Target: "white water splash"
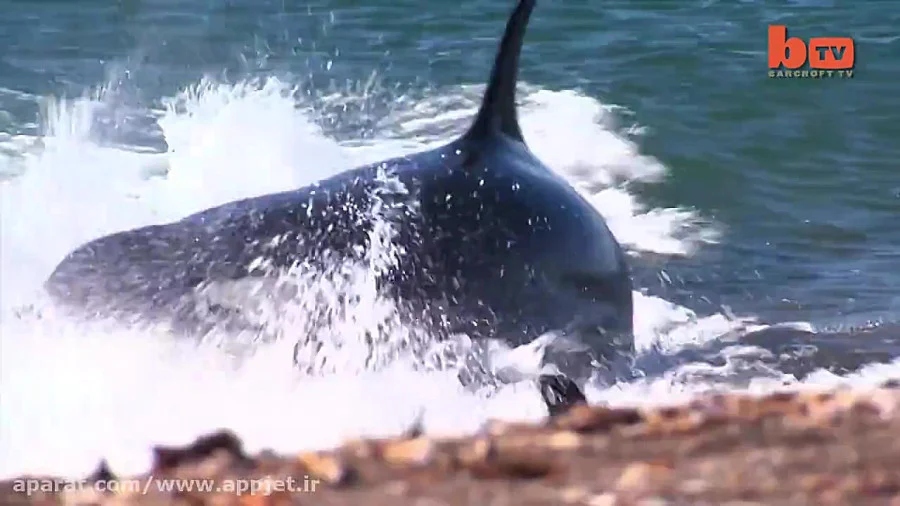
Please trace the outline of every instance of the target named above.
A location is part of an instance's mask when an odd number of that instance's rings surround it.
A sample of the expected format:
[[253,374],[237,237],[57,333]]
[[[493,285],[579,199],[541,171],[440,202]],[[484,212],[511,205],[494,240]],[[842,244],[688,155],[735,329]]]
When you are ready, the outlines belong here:
[[[470,432],[487,418],[536,419],[546,413],[531,382],[510,385],[491,395],[461,387],[453,370],[426,370],[401,360],[370,370],[360,366],[371,351],[359,336],[359,328],[375,325],[390,311],[371,298],[357,297],[352,317],[329,330],[344,338],[343,346],[317,352],[331,364],[330,374],[304,375],[293,366],[294,338],[257,344],[250,354],[237,354],[216,342],[179,342],[160,332],[73,325],[44,308],[41,317],[19,311],[24,303],[41,307],[40,284],[66,252],[85,241],[113,231],[168,221],[228,200],[296,187],[362,163],[416,151],[452,138],[451,129],[432,139],[415,132],[439,129],[455,121],[457,132],[474,111],[469,88],[434,96],[385,119],[384,127],[393,137],[346,147],[328,138],[311,122],[310,110],[296,107],[289,85],[274,79],[258,84],[221,85],[204,81],[168,102],[158,121],[170,150],[156,154],[100,147],[91,136],[91,116],[100,98],[55,103],[45,119],[47,134],[40,140],[7,139],[2,150],[12,151],[22,175],[0,186],[0,244],[2,316],[0,323],[0,476],[31,472],[83,475],[105,456],[117,473],[145,470],[152,444],[183,444],[203,432],[226,426],[239,433],[251,451],[266,446],[283,451],[331,446],[348,436],[396,434],[422,413],[427,431]],[[536,155],[568,178],[608,217],[612,230],[633,250],[689,255],[695,245],[714,239],[714,230],[688,210],[647,209],[621,186],[605,186],[615,181],[652,180],[663,176],[666,169],[613,129],[609,110],[597,101],[571,92],[529,91],[521,116],[524,133]],[[710,339],[743,324],[719,315],[704,317],[663,300],[635,293],[637,347],[670,349]],[[590,400],[616,403],[666,403],[710,387],[694,370],[680,368],[659,378],[587,389]],[[537,361],[527,348],[508,355],[525,369]],[[870,369],[851,381],[884,376],[885,371]],[[371,295],[364,280],[351,283],[360,295]],[[399,343],[415,337],[395,333],[388,336]]]

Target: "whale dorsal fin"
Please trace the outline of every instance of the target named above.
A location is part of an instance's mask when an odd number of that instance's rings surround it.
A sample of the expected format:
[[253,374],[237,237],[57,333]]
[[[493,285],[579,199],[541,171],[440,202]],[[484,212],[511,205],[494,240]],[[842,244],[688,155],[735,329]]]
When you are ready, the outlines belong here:
[[513,139],[524,142],[518,122],[516,108],[516,89],[520,52],[529,18],[535,4],[535,0],[519,0],[518,4],[510,16],[495,60],[490,79],[485,91],[480,108],[471,127],[464,137],[471,139],[482,137],[492,132],[500,132]]

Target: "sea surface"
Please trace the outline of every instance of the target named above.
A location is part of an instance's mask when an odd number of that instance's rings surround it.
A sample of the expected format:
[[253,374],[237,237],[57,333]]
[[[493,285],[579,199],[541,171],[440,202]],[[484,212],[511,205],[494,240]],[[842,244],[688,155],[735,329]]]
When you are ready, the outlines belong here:
[[[536,419],[546,414],[532,382],[480,388],[460,385],[457,368],[471,367],[465,338],[442,352],[463,365],[423,367],[402,356],[381,357],[378,368],[365,366],[375,351],[356,336],[385,310],[362,276],[341,345],[319,349],[313,374],[297,372],[290,352],[304,332],[286,329],[283,339],[235,348],[214,340],[180,342],[159,331],[88,327],[55,316],[42,296],[41,283],[69,249],[103,234],[170,220],[233,199],[293,188],[363,163],[423,149],[461,134],[475,111],[511,0],[412,1],[126,0],[0,0],[0,440],[0,476],[43,471],[80,476],[105,457],[116,472],[139,472],[149,463],[151,445],[185,443],[203,431],[230,427],[253,449],[273,447],[283,451],[332,446],[348,436],[394,434],[421,418],[427,430],[442,433],[472,432],[487,418]],[[587,388],[589,400],[617,405],[671,403],[710,389],[751,391],[876,383],[900,375],[900,268],[900,94],[900,10],[896,1],[539,1],[527,34],[521,67],[520,119],[533,153],[578,188],[605,217],[630,254],[634,270],[638,353],[625,376],[599,379]],[[766,28],[771,23],[786,24],[792,37],[854,37],[857,63],[852,78],[776,79],[767,77]],[[545,338],[531,347],[493,352],[525,370],[532,366]],[[399,330],[391,348],[409,337]]]

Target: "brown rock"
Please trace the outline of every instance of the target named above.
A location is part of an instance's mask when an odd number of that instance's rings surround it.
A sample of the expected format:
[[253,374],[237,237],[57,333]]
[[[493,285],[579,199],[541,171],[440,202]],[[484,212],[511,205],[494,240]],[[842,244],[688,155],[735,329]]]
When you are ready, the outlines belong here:
[[[451,439],[432,439],[417,425],[395,439],[352,441],[331,451],[304,453],[292,459],[267,451],[251,457],[244,454],[240,441],[227,430],[206,436],[183,448],[157,447],[151,474],[157,479],[213,479],[218,483],[255,480],[256,492],[236,493],[233,488],[206,492],[162,492],[149,486],[147,495],[133,489],[110,494],[89,490],[40,490],[24,493],[25,477],[0,483],[0,504],[23,505],[253,505],[393,506],[403,504],[467,505],[471,504],[566,505],[810,505],[833,504],[900,505],[900,386],[893,384],[866,392],[840,388],[829,392],[779,393],[761,397],[735,394],[712,394],[679,406],[654,409],[614,409],[598,406],[577,406],[540,424],[492,423],[473,436]],[[117,479],[104,462],[86,481]]]
[[335,486],[347,485],[354,477],[354,470],[337,457],[332,455],[327,455],[317,452],[311,452],[302,454],[297,458],[305,467],[308,473],[316,479],[321,480],[330,485]]

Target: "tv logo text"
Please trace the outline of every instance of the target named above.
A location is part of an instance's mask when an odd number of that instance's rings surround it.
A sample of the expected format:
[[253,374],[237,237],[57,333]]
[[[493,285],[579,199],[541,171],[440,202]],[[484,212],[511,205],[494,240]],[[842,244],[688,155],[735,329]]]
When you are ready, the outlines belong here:
[[855,48],[854,39],[847,37],[818,37],[810,38],[808,43],[798,37],[789,37],[785,25],[769,25],[768,30],[768,62],[770,78],[796,78],[853,77],[855,61]]

